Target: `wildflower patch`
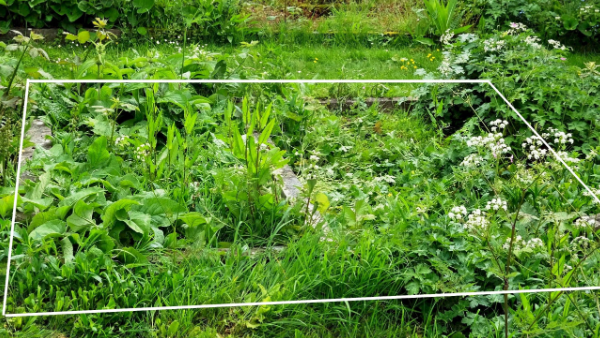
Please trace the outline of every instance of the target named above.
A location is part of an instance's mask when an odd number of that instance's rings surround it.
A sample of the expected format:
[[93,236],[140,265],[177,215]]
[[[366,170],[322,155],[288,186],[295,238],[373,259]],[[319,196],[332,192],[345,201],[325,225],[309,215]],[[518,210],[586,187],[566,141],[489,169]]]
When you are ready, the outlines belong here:
[[[79,124],[46,117],[53,112],[37,106],[24,109],[24,127],[30,114],[50,121],[55,136],[52,148],[36,150],[32,159],[18,168],[37,175],[38,181],[26,180],[14,199],[14,210],[26,215],[23,223],[13,220],[4,308],[8,316],[22,316],[255,306],[264,311],[271,305],[465,296],[473,296],[476,301],[502,303],[502,294],[598,289],[598,204],[596,177],[589,174],[598,159],[592,156],[582,158],[572,135],[559,125],[535,130],[490,82],[459,80],[334,81],[274,80],[156,80],[84,81],[88,85],[79,114],[70,117]],[[433,88],[433,97],[450,86],[472,109],[465,111],[449,109],[457,115],[451,121],[443,119],[444,100],[435,100],[431,106],[382,112],[376,105],[365,105],[364,95],[380,88],[384,81],[387,96],[406,91],[400,86],[422,84],[416,91]],[[309,95],[331,85],[330,93],[349,83],[362,89],[351,109],[335,111]],[[56,95],[80,95],[65,84],[73,80],[29,81],[26,92],[35,98],[50,90]],[[472,86],[490,86],[489,100],[504,100],[512,114],[489,113],[489,102],[467,100]],[[281,169],[289,164],[301,185],[293,201],[283,193]],[[136,296],[153,285],[165,286],[152,298]],[[41,263],[61,273],[61,278],[51,278],[47,270],[34,274]],[[48,309],[42,297],[63,298],[60,306]],[[107,300],[95,291],[109,285],[113,293]],[[364,288],[360,281],[374,281],[380,288]],[[44,253],[46,260],[42,262],[26,253]],[[259,247],[260,255],[244,255]],[[328,240],[322,241],[325,223]],[[261,320],[258,314],[250,324]]]

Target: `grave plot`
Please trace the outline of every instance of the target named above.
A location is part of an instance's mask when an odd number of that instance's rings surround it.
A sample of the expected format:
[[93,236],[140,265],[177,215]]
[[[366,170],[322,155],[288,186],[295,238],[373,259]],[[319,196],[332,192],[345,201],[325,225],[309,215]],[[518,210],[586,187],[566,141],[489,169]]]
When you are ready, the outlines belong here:
[[[354,97],[321,98],[323,92],[337,93],[333,85],[112,83],[72,85],[48,84],[32,86],[29,116],[51,128],[51,145],[38,146],[20,170],[27,173],[20,188],[11,267],[8,312],[47,312],[317,299],[550,288],[599,285],[597,208],[589,191],[554,157],[550,147],[586,184],[597,187],[595,158],[581,156],[568,133],[555,126],[538,129],[546,144],[513,115],[489,111],[483,102],[452,106],[436,101],[393,100],[381,106],[377,99],[411,91],[399,84],[389,85],[375,98],[373,85],[354,85]],[[261,307],[246,313],[249,325],[255,325],[270,308]],[[478,304],[504,303],[503,296],[474,298]],[[63,298],[58,307],[47,308],[44,299]],[[99,292],[109,286],[111,293]],[[452,125],[444,114],[452,115]]]

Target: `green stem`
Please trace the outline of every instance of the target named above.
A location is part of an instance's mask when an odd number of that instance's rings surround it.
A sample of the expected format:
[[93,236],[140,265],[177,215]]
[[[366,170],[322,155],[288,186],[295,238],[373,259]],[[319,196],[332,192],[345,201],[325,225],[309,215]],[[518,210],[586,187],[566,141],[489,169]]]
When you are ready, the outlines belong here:
[[31,42],[31,38],[28,43],[25,47],[22,53],[14,70],[11,76],[11,78],[8,84],[6,93],[5,93],[7,97],[10,95],[10,91],[14,80],[16,76],[18,70],[22,61],[27,50],[30,46]]

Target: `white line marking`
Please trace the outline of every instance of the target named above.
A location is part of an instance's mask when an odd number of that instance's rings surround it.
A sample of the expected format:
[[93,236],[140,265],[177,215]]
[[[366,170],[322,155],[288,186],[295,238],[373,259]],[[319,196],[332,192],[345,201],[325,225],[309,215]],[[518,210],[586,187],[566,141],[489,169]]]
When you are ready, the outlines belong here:
[[261,302],[236,303],[177,306],[152,307],[134,308],[93,310],[71,311],[49,312],[29,313],[7,314],[6,317],[46,316],[63,315],[90,314],[95,313],[132,312],[144,311],[163,310],[176,310],[229,307],[261,306],[272,305],[283,305],[306,304],[344,302],[369,301],[378,301],[446,297],[482,296],[487,295],[519,294],[524,293],[566,292],[577,291],[587,291],[600,290],[600,286],[596,287],[582,287],[560,288],[540,289],[518,290],[510,290],[454,293],[427,294],[369,297],[344,298],[324,299]]
[[23,115],[19,150],[17,170],[14,201],[10,235],[9,242],[9,248],[7,260],[7,270],[5,284],[4,296],[2,312],[3,315],[6,315],[7,298],[9,282],[9,277],[12,254],[13,239],[14,229],[16,217],[16,213],[18,198],[19,184],[22,154],[24,140],[26,121],[26,116],[28,99],[29,87],[29,78],[26,81],[26,86],[23,104]]
[[204,83],[208,84],[213,83],[490,83],[490,80],[392,80],[383,79],[379,80],[347,80],[343,79],[335,80],[318,79],[310,80],[306,79],[292,80],[294,79],[286,80],[250,79],[240,80],[219,79],[211,80],[202,79],[180,80],[161,79],[151,80],[123,80],[81,79],[67,79],[63,80],[57,79],[46,80],[32,79],[29,83]]
[[24,102],[23,120],[20,144],[19,162],[17,168],[16,186],[10,237],[6,279],[2,314],[7,317],[48,316],[63,315],[146,311],[161,310],[176,310],[231,307],[306,304],[342,302],[413,299],[424,298],[449,297],[534,293],[580,291],[589,291],[600,290],[600,286],[592,287],[579,287],[519,290],[510,290],[452,293],[408,295],[369,297],[322,299],[287,301],[195,305],[112,309],[49,312],[6,314],[6,307],[9,281],[10,267],[18,193],[19,178],[21,167],[21,156],[24,138],[28,96],[30,83],[204,83],[208,84],[213,83],[464,83],[468,84],[477,83],[488,83],[495,91],[534,133],[538,136],[554,155],[585,188],[599,204],[600,200],[591,190],[559,156],[550,146],[499,91],[489,80],[84,80],[69,79],[65,80],[31,80],[27,79]]

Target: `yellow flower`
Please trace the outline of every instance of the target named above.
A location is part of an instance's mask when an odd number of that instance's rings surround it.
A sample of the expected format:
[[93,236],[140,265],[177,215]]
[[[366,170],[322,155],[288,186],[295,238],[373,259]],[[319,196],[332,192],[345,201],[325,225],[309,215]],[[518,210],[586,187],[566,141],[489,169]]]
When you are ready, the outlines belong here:
[[412,62],[414,62],[414,60],[412,59],[409,60]]
[[429,57],[431,56],[431,53],[430,53],[426,56]]
[[387,196],[390,197],[393,195],[390,193],[389,192]]
[[318,58],[315,58],[315,60],[318,60]]
[[105,28],[108,23],[108,21],[104,19],[98,18],[97,18],[91,23],[97,28],[101,28],[99,29]]
[[315,63],[317,63],[316,59],[314,62]]
[[414,66],[414,69],[417,69],[417,66]]

